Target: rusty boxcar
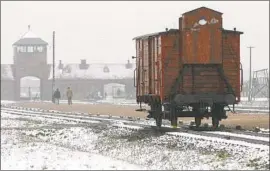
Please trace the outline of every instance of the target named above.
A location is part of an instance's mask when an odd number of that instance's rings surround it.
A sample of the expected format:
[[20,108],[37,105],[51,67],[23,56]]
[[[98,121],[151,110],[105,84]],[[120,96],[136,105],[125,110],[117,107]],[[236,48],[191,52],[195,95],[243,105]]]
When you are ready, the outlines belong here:
[[224,30],[222,24],[222,13],[205,7],[203,7],[184,13],[179,19],[179,29],[172,29],[161,32],[135,37],[136,47],[136,65],[135,82],[137,98],[138,103],[147,103],[151,108],[148,116],[156,119],[157,126],[160,127],[163,119],[170,119],[172,126],[177,126],[177,117],[194,117],[196,126],[200,126],[202,117],[212,117],[212,123],[214,127],[218,127],[220,119],[227,119],[224,107],[238,103],[240,100],[240,93],[242,85],[242,69],[240,61],[240,35],[244,33],[235,30]]

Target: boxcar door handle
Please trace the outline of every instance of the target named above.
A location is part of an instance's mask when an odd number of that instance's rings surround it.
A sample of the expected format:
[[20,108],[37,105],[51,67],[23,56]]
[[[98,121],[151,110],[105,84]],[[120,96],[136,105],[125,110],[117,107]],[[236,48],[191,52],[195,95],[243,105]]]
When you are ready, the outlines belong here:
[[134,87],[136,87],[135,79],[136,75],[136,69],[138,68],[135,68],[134,71]]

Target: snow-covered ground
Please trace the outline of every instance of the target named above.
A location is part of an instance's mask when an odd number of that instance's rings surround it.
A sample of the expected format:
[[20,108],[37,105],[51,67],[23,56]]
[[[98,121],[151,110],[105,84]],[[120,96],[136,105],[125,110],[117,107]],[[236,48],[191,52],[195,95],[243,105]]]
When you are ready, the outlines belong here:
[[[255,98],[255,101],[269,101],[269,98]],[[241,101],[248,101],[248,97],[241,97]]]
[[50,119],[39,117],[31,118],[33,117],[16,116],[4,113],[1,113],[1,169],[28,169],[32,170],[47,169],[88,169],[134,169],[138,170],[149,169],[160,169],[164,170],[177,169],[217,170],[222,169],[243,169],[247,170],[260,169],[269,169],[269,146],[263,145],[249,145],[233,143],[223,141],[211,137],[211,141],[199,136],[183,133],[178,136],[172,136],[168,133],[157,132],[154,130],[133,130],[122,128],[116,128],[109,124],[103,123],[88,123],[82,124],[75,121],[66,121],[62,120],[57,123],[57,119]]
[[1,100],[1,104],[8,104],[17,103],[15,101],[3,100]]
[[[94,141],[98,138],[94,134],[82,128],[64,128],[59,130],[42,128],[32,129],[31,128],[44,126],[45,125],[56,125],[55,120],[49,120],[42,118],[35,118],[33,121],[31,117],[27,119],[3,113],[1,113],[1,164],[1,170],[48,170],[63,169],[67,170],[84,169],[91,170],[95,169],[102,170],[139,170],[144,168],[121,160],[114,159],[105,155],[100,155],[95,152],[94,145]],[[77,148],[72,146],[75,138],[82,136],[82,134],[88,135],[76,140]],[[72,122],[64,122],[62,121],[56,124],[68,125],[76,123]],[[80,145],[89,148],[87,149],[79,149]],[[20,129],[11,129],[15,127]],[[34,122],[38,120],[41,122]],[[67,134],[73,134],[71,136]]]

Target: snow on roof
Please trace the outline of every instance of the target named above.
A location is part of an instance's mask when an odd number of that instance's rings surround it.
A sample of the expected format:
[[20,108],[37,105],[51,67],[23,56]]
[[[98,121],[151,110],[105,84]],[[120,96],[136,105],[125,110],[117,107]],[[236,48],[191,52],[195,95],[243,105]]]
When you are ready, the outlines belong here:
[[24,34],[21,38],[40,38],[30,30]]
[[[89,64],[89,65],[88,69],[80,69],[80,64],[63,64],[63,69],[59,69],[57,65],[55,67],[55,78],[58,79],[129,79],[133,78],[135,66],[135,64],[132,64],[132,67],[128,69],[126,68],[126,64]],[[52,79],[52,66],[51,66],[49,79]],[[109,70],[109,72],[104,72],[104,68],[107,66]]]
[[14,79],[11,66],[10,64],[1,64],[1,80],[14,80]]
[[43,40],[34,33],[31,30],[29,25],[28,27],[28,31],[17,41],[12,45],[47,45],[48,43]]

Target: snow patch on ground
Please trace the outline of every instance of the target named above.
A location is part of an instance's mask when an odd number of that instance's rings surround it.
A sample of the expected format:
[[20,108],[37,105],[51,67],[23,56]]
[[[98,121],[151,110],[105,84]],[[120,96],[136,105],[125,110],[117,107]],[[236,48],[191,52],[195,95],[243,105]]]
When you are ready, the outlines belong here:
[[[2,124],[1,127],[14,127],[14,125],[23,128],[20,130],[1,130],[1,169],[5,170],[10,169],[15,170],[19,169],[26,170],[48,170],[63,169],[67,170],[74,169],[85,169],[90,170],[94,169],[107,170],[143,170],[144,168],[121,160],[117,160],[106,156],[100,155],[94,149],[98,136],[90,129],[82,127],[83,128],[72,128],[56,129],[52,128],[48,129],[41,128],[37,128],[33,130],[23,129],[31,127],[35,124],[32,119],[32,124],[26,125],[24,121],[18,120],[20,117],[10,117],[12,124]],[[8,117],[10,115],[8,114],[1,115],[1,120]],[[47,120],[47,124],[51,124],[50,120]],[[42,121],[46,120],[44,117]]]
[[166,134],[174,135],[178,136],[191,138],[194,139],[198,139],[207,141],[216,143],[220,143],[231,144],[240,146],[244,146],[256,148],[266,150],[268,149],[269,151],[269,146],[256,144],[253,144],[242,141],[230,140],[223,139],[221,138],[211,137],[199,135],[192,134],[180,132],[170,132]]
[[17,103],[15,101],[3,100],[1,100],[1,104],[8,104]]
[[264,141],[269,142],[269,137],[264,137],[254,136],[250,135],[238,134],[227,132],[221,132],[217,131],[213,132],[209,131],[205,131],[208,133],[221,135],[230,136],[236,137],[245,138],[251,139]]
[[[123,170],[132,169],[139,170],[143,168],[130,164],[128,164],[122,161],[111,159],[111,158],[87,152],[78,151],[41,142],[34,142],[14,144],[11,146],[7,144],[5,145],[1,140],[1,169],[24,170],[67,170],[84,169],[91,170],[89,169],[110,170],[114,170],[118,169]],[[16,139],[16,137],[13,138]]]
[[[269,149],[258,149],[254,147],[248,147],[212,141],[206,141],[194,138],[184,136],[180,138],[179,137],[171,136],[153,131],[150,135],[143,131],[134,131],[123,129],[110,129],[103,132],[103,135],[96,148],[103,153],[119,159],[124,159],[130,162],[134,162],[139,165],[147,166],[148,169],[160,169],[164,170],[171,169],[198,169],[202,170],[217,169],[251,169],[263,167],[264,168],[269,166]],[[256,164],[252,161],[256,161]]]
[[127,128],[137,130],[142,130],[143,128],[144,127],[130,125],[126,125],[122,123],[118,124],[113,124],[112,126],[118,127],[121,128]]
[[[3,112],[1,112],[1,127],[7,127],[11,126],[7,123],[9,123],[13,126],[11,127],[16,127],[25,126],[23,123],[24,122],[25,124],[30,122],[31,121],[30,123],[34,121],[37,121],[34,123],[39,123],[38,125],[36,124],[31,124],[27,125],[28,127],[32,127],[45,125],[50,124],[52,125],[57,124],[77,124],[79,123],[75,121],[71,121],[56,119],[51,119],[53,118],[48,119],[40,116],[26,116],[14,115]],[[14,121],[15,120],[22,120],[20,121],[22,122]],[[21,121],[23,120],[25,121]],[[17,126],[16,125],[17,123]]]

